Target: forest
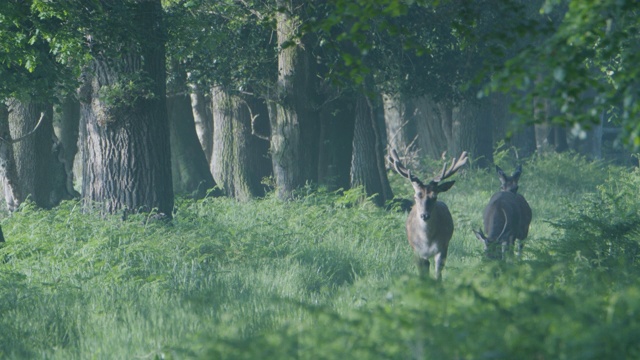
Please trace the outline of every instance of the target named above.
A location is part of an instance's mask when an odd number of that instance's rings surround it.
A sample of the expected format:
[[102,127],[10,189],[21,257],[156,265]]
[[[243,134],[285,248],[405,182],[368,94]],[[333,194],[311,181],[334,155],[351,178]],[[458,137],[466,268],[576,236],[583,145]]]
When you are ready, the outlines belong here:
[[[592,359],[640,357],[640,315],[640,223],[638,150],[640,146],[640,26],[640,3],[630,0],[133,0],[5,0],[0,3],[0,171],[3,199],[0,215],[0,358],[95,359],[259,359]],[[514,189],[532,210],[521,255],[489,260],[477,232],[489,233],[483,211],[494,194],[504,193],[505,179],[499,169],[520,178]],[[435,190],[453,220],[444,269],[433,260],[426,277],[406,223],[422,198],[420,186]],[[469,158],[445,176],[447,163],[466,154]],[[438,188],[438,182],[449,176],[454,182]]]

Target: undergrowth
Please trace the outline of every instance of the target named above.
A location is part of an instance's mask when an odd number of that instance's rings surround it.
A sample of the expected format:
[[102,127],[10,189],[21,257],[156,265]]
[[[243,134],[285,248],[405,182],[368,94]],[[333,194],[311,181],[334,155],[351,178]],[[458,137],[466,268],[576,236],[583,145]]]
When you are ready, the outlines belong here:
[[[308,187],[294,201],[282,202],[272,195],[244,203],[224,198],[178,201],[173,222],[163,223],[141,214],[122,219],[83,213],[78,202],[67,202],[48,212],[27,204],[1,221],[7,242],[0,247],[0,358],[103,359],[157,358],[266,359],[408,359],[590,359],[639,357],[640,313],[640,213],[635,195],[640,184],[640,173],[564,153],[524,161],[520,189],[534,210],[534,219],[521,261],[492,262],[482,259],[482,247],[470,231],[481,226],[482,209],[499,184],[494,171],[469,168],[456,175],[457,185],[439,197],[450,207],[456,225],[442,283],[419,278],[404,230],[405,214],[399,206],[386,211],[373,205],[359,189],[334,192]],[[410,199],[412,189],[405,179],[389,174],[397,196]],[[503,159],[502,167],[510,173],[513,163]]]

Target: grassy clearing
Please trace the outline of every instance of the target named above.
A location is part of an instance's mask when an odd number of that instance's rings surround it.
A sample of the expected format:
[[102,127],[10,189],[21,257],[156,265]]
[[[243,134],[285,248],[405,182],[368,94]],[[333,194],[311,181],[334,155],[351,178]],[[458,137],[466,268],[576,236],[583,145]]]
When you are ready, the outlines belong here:
[[[457,176],[457,184],[440,198],[450,206],[456,225],[442,284],[419,280],[404,231],[405,214],[377,209],[353,191],[339,194],[310,190],[296,201],[284,203],[271,197],[242,204],[228,198],[180,202],[172,224],[151,221],[140,214],[123,223],[118,217],[104,219],[81,213],[78,204],[69,202],[49,212],[26,206],[1,222],[8,242],[0,248],[0,358],[101,359],[162,358],[211,358],[222,359],[449,358],[472,359],[486,358],[585,359],[639,357],[640,348],[635,342],[640,334],[639,234],[640,220],[636,196],[640,183],[640,172],[587,161],[573,155],[556,155],[525,162],[520,188],[534,209],[534,219],[522,262],[496,263],[481,260],[481,247],[470,230],[480,227],[482,209],[499,184],[495,172],[471,169]],[[410,186],[392,175],[397,195],[410,197]]]

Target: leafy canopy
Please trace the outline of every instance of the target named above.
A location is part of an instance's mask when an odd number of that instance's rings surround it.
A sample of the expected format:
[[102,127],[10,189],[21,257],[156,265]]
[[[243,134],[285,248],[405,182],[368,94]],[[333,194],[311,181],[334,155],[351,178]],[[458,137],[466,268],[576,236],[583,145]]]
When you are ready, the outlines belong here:
[[[547,0],[539,10],[540,15],[537,26],[530,27],[527,35],[535,39],[498,70],[491,86],[492,90],[510,91],[514,88],[523,91],[517,109],[523,118],[530,117],[534,98],[549,100],[558,113],[550,119],[555,123],[564,125],[579,124],[586,126],[600,122],[601,116],[623,127],[623,141],[637,148],[640,144],[640,98],[640,73],[637,65],[640,60],[640,34],[637,18],[640,11],[640,3],[633,0]],[[554,22],[553,17],[559,18]]]

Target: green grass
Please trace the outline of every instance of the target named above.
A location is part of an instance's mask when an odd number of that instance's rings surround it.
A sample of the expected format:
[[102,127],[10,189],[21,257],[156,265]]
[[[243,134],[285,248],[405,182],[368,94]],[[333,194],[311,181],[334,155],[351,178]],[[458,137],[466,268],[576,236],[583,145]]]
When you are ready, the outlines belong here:
[[[482,225],[482,208],[500,184],[494,171],[469,169],[457,175],[457,185],[440,197],[451,209],[456,226],[441,284],[419,279],[404,229],[405,213],[378,209],[353,190],[342,194],[309,189],[296,201],[282,202],[272,197],[243,203],[224,198],[179,201],[174,219],[169,225],[137,214],[126,221],[83,213],[76,202],[68,202],[51,211],[39,210],[28,204],[1,222],[8,243],[0,246],[0,358],[97,359],[211,358],[216,359],[369,359],[373,358],[482,359],[574,359],[637,358],[640,354],[640,282],[639,208],[636,202],[640,173],[566,154],[526,160],[519,187],[533,208],[534,218],[522,261],[499,263],[482,260],[482,245],[471,233]],[[411,187],[396,175],[390,175],[397,196],[411,197]]]

